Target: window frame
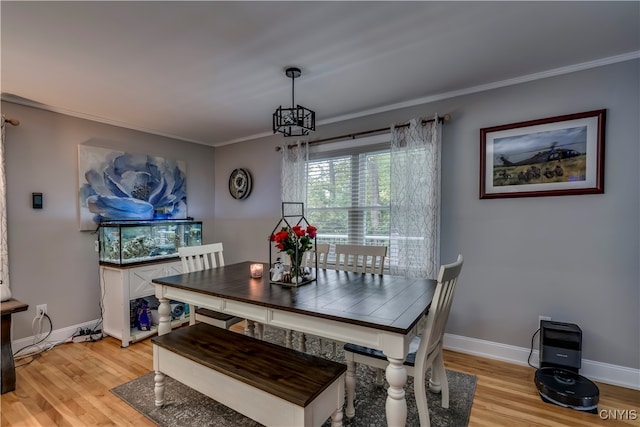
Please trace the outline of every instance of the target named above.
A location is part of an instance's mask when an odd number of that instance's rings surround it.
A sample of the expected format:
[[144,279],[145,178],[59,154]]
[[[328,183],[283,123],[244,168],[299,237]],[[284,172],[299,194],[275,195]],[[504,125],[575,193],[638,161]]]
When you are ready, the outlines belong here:
[[[326,145],[310,146],[308,159],[306,164],[307,190],[307,200],[309,193],[309,183],[311,179],[309,165],[314,162],[350,156],[350,166],[351,202],[349,207],[313,207],[309,205],[308,200],[306,209],[308,217],[312,217],[315,212],[340,211],[347,211],[347,235],[342,235],[335,233],[328,236],[320,227],[318,231],[318,241],[325,243],[330,243],[330,252],[328,261],[331,265],[335,260],[334,246],[336,242],[343,242],[349,244],[385,244],[389,249],[391,236],[388,229],[386,235],[367,235],[366,225],[367,213],[377,210],[390,214],[391,202],[384,206],[366,206],[366,174],[366,163],[367,155],[374,154],[385,154],[390,155],[391,149],[391,133],[385,133],[353,140],[341,141]],[[388,268],[389,256],[385,260],[385,268]],[[351,224],[359,225],[352,229]],[[352,178],[358,175],[358,179]]]

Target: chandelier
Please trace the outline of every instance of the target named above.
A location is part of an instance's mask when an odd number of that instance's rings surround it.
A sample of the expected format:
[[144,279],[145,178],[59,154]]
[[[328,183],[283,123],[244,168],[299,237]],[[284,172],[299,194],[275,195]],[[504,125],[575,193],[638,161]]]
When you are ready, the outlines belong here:
[[294,83],[296,78],[300,77],[301,73],[301,69],[294,67],[290,67],[285,70],[286,76],[292,79],[292,99],[291,108],[284,108],[281,106],[273,113],[273,130],[274,134],[279,132],[286,136],[302,136],[309,135],[309,133],[315,131],[315,112],[299,105],[296,105],[294,99]]

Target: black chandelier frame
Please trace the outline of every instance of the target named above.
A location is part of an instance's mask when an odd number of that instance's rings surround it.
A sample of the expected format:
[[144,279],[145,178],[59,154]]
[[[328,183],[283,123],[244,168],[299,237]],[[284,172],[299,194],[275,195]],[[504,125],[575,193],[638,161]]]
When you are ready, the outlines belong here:
[[315,112],[300,105],[297,105],[294,100],[295,90],[294,86],[296,78],[300,77],[301,73],[301,69],[294,67],[290,67],[285,70],[286,76],[292,79],[292,102],[290,108],[284,108],[280,105],[273,115],[273,133],[282,133],[285,137],[296,136],[306,136],[315,130]]

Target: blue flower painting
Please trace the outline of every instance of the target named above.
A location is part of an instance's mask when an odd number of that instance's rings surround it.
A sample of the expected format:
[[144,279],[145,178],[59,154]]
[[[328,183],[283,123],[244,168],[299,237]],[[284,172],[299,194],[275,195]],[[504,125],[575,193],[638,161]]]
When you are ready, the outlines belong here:
[[80,187],[79,191],[80,221],[82,230],[94,229],[101,220],[124,220],[181,219],[187,217],[186,192],[186,168],[184,162],[140,154],[134,154],[87,146],[79,145],[79,159]]

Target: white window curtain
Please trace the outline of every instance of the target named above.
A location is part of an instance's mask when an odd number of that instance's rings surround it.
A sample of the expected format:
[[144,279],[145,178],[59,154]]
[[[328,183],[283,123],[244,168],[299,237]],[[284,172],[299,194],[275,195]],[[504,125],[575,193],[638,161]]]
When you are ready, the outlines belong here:
[[5,153],[5,129],[6,125],[4,115],[1,119],[0,162],[0,279],[1,301],[8,300],[11,296],[9,280],[8,249],[7,228],[6,193]]
[[282,202],[297,202],[306,203],[306,185],[307,181],[306,166],[308,159],[308,144],[303,141],[298,141],[295,145],[284,142],[282,146],[281,195]]
[[421,277],[436,278],[440,262],[440,177],[441,125],[436,115],[435,121],[422,124],[422,118],[411,119],[408,126],[391,128],[391,172],[390,241],[389,254],[391,258],[390,273],[410,277]]

